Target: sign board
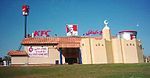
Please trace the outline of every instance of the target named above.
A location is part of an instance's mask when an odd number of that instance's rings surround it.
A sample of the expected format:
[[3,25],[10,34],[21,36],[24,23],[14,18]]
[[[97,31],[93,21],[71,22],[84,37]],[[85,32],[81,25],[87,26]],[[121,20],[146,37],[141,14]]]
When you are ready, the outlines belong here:
[[23,5],[22,8],[23,16],[27,16],[29,13],[29,6],[27,5]]
[[67,24],[66,27],[67,36],[78,36],[78,26],[74,24]]
[[135,39],[137,34],[137,31],[127,30],[126,30],[119,32],[120,35],[119,36],[124,39],[129,40]]
[[40,46],[30,46],[29,45],[28,50],[29,57],[48,57],[48,47]]
[[96,35],[96,34],[101,35],[102,33],[102,31],[97,30],[93,31],[95,30],[89,30],[86,34],[86,36],[91,35],[91,34]]
[[33,36],[36,37],[49,37],[49,35],[50,37],[49,32],[51,32],[51,30],[37,30],[39,31],[34,31]]

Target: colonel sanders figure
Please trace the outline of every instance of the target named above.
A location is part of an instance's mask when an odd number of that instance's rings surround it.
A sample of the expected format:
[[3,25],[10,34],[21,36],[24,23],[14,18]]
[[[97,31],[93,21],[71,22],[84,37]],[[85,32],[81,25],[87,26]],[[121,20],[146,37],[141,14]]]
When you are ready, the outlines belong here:
[[78,34],[77,29],[77,25],[67,25],[66,28],[67,32],[67,36],[77,36]]

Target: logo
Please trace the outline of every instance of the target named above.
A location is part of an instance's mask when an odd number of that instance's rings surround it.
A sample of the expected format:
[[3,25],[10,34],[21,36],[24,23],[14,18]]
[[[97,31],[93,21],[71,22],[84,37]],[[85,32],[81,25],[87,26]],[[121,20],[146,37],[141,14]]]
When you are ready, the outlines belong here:
[[48,30],[37,30],[39,31],[35,31],[33,35],[35,36],[33,37],[49,37],[50,36],[49,33],[50,32],[52,31]]
[[22,8],[23,16],[27,16],[29,12],[29,6],[27,5],[23,5]]
[[29,49],[29,52],[32,52],[33,50],[33,48],[31,46]]
[[67,27],[66,28],[67,36],[77,36],[78,34],[78,32],[77,25],[69,24],[65,26]]

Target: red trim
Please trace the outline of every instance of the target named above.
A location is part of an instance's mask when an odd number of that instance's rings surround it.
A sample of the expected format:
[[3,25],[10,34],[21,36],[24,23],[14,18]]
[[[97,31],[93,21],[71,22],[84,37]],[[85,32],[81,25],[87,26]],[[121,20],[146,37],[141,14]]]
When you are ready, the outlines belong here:
[[28,54],[24,51],[12,50],[8,52],[8,55],[13,56],[27,56]]
[[77,37],[61,37],[57,38],[59,37],[55,38],[48,37],[44,38],[38,38],[34,37],[36,38],[26,38],[22,40],[22,44],[24,45],[33,44],[40,44],[38,45],[43,44],[58,44],[62,42],[65,43],[63,42],[68,42],[72,43],[75,42],[79,42],[80,44],[81,38]]
[[134,30],[122,30],[124,31],[120,31],[119,33],[128,32],[138,32]]

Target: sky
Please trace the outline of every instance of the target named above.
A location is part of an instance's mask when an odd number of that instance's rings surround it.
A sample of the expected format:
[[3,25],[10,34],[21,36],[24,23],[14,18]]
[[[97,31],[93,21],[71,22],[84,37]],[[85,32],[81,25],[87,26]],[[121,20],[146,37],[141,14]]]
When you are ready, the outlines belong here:
[[78,24],[78,32],[80,36],[81,36],[91,29],[94,30],[101,30],[104,26],[103,22],[104,20],[108,20],[110,29],[111,29],[112,35],[116,35],[119,31],[124,30],[135,30],[138,32],[137,36],[142,42],[144,50],[144,55],[150,55],[150,49],[149,45],[150,41],[150,34],[149,36],[150,30],[150,0],[0,0],[0,6],[1,4],[0,11],[0,56],[4,56],[7,55],[8,51],[13,50],[17,50],[19,47],[21,42],[24,37],[24,16],[22,15],[22,11],[21,9],[23,4],[26,4],[30,6],[30,12],[28,17],[27,18],[27,32],[31,34],[33,32],[36,30],[50,30],[52,31],[48,34],[53,37],[55,33],[59,36],[66,36],[66,32],[65,25],[68,24]]

